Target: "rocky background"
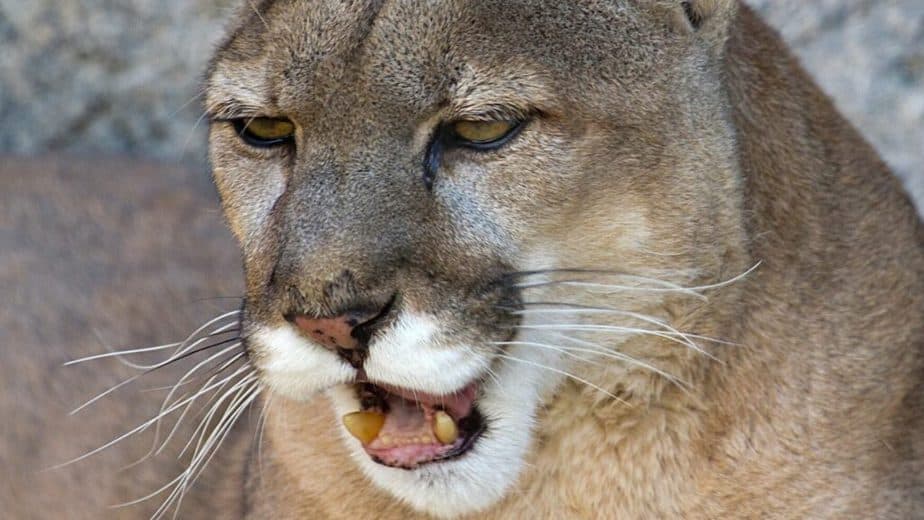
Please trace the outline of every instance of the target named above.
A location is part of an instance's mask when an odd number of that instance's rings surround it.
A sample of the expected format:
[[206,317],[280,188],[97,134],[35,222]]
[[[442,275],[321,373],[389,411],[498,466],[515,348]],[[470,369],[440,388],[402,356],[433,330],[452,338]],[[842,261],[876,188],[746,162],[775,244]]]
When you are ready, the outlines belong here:
[[[128,154],[176,162],[201,163],[204,157],[204,135],[198,93],[198,81],[210,51],[237,0],[0,0],[0,153],[36,154],[51,151]],[[826,90],[907,181],[920,202],[924,199],[924,0],[749,0],[782,32]]]

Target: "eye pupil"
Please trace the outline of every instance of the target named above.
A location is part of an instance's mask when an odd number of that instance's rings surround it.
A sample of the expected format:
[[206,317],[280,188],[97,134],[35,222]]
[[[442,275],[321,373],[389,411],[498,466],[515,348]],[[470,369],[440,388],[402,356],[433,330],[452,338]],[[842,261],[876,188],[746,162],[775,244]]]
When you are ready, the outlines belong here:
[[260,147],[268,147],[283,144],[290,141],[294,134],[295,126],[291,121],[279,118],[258,117],[247,119],[238,119],[234,121],[235,127],[239,136],[250,145]]

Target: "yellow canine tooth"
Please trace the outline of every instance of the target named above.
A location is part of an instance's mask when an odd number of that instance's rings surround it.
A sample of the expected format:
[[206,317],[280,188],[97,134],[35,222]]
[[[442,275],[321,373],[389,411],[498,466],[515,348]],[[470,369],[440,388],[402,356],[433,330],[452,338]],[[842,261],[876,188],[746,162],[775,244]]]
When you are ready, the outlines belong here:
[[382,428],[385,422],[385,415],[375,412],[361,411],[348,414],[342,417],[342,422],[349,433],[365,445],[375,440]]
[[447,445],[454,443],[458,439],[459,435],[458,427],[450,415],[443,411],[437,411],[434,416],[434,421],[433,430],[436,437],[442,444]]

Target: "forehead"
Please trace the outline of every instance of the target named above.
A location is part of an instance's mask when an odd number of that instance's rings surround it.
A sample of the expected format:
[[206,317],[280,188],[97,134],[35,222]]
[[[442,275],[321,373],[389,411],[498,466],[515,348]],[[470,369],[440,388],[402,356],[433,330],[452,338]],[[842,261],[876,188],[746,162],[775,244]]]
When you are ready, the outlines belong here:
[[[579,83],[586,89],[589,82],[620,83],[623,78],[641,79],[650,75],[663,54],[663,38],[630,2],[611,1],[511,0],[358,0],[278,0],[246,5],[224,44],[219,49],[209,71],[210,94],[232,96],[255,105],[358,103],[375,96],[380,103],[412,101],[420,105],[436,104],[454,88],[456,94],[476,96],[481,77],[505,80],[511,92],[528,96],[531,90],[554,90],[562,94]],[[493,88],[504,90],[496,81]]]

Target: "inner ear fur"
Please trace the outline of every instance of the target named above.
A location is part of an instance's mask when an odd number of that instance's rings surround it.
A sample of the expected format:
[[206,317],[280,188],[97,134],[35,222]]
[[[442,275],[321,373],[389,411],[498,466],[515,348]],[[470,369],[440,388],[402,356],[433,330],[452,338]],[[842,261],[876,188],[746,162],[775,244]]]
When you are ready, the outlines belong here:
[[723,10],[729,10],[735,2],[731,0],[686,0],[680,2],[686,21],[693,29],[698,30],[708,21],[721,14]]
[[731,19],[737,8],[738,0],[675,0],[670,3],[672,23],[676,29],[686,32],[722,32],[727,21]]

